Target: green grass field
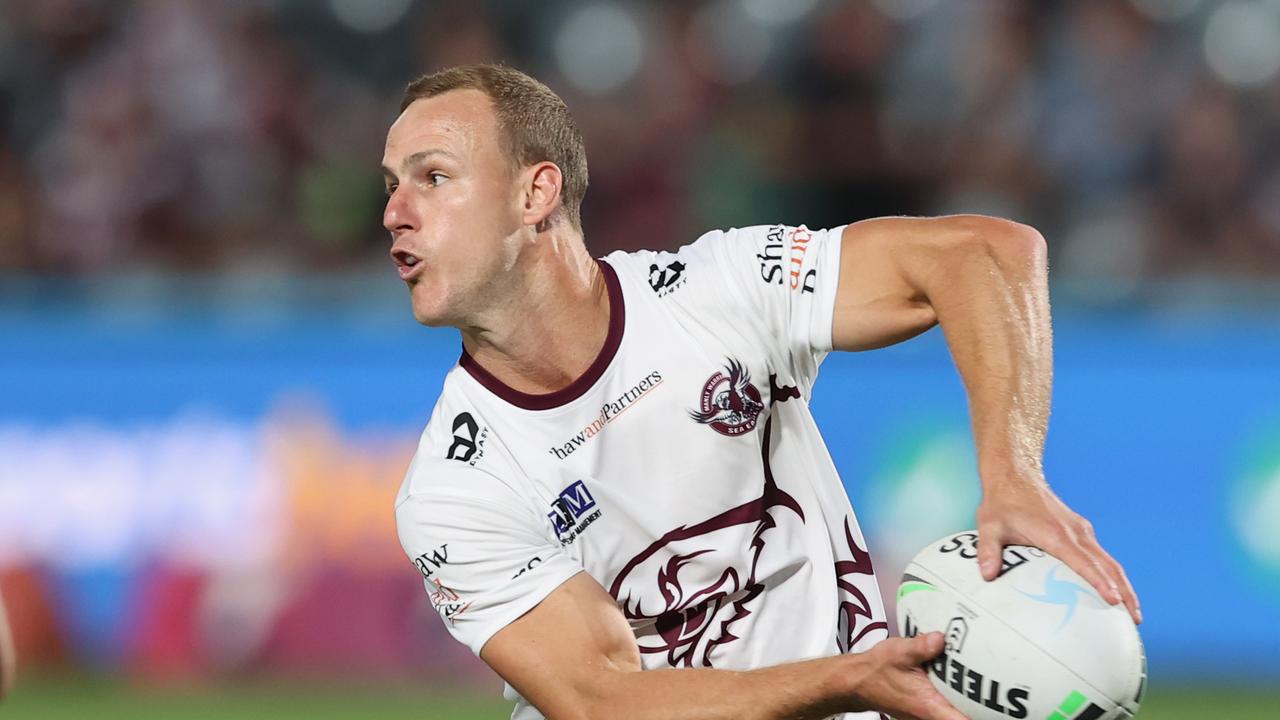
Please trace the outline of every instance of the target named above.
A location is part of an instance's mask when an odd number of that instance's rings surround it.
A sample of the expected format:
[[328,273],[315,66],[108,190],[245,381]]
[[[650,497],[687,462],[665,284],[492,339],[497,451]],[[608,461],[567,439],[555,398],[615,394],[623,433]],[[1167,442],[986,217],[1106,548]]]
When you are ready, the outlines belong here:
[[[390,720],[503,720],[511,711],[496,691],[488,697],[443,690],[416,689],[400,685],[387,686],[315,684],[294,682],[250,683],[194,688],[145,689],[103,680],[43,680],[23,682],[9,701],[0,707],[0,720],[211,720],[215,719],[336,720],[340,718]],[[1280,687],[1274,691],[1170,687],[1164,689],[1153,687],[1139,717],[1148,720],[1277,720],[1280,716]]]

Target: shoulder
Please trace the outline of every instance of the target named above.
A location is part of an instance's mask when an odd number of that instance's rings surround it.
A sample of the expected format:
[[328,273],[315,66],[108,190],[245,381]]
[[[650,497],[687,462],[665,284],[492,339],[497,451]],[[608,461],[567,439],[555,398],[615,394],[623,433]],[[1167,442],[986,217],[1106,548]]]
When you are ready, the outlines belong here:
[[496,467],[488,451],[491,419],[486,416],[489,412],[470,400],[460,387],[456,374],[463,371],[456,367],[451,373],[424,429],[397,496],[397,508],[413,497],[424,498],[443,496],[459,500],[490,501],[496,496],[514,494],[509,478],[502,478],[503,469]]
[[643,292],[662,298],[686,294],[679,291],[691,284],[722,287],[727,275],[737,275],[756,254],[756,246],[764,244],[751,242],[754,235],[765,236],[767,232],[742,234],[747,230],[728,229],[706,232],[693,241],[673,250],[659,250],[616,251],[604,257],[604,261],[615,270],[623,286],[634,292]]
[[673,251],[616,251],[604,259],[623,276],[647,283],[652,291],[660,296],[672,293],[681,284],[693,282],[722,287],[729,280],[764,288],[777,287],[802,288],[805,279],[799,270],[812,264],[808,256],[811,251],[841,237],[844,226],[823,230],[812,230],[803,225],[772,224],[712,230],[703,234],[693,241]]
[[451,501],[488,503],[519,496],[512,469],[491,446],[492,427],[503,422],[500,409],[477,398],[468,386],[463,368],[455,366],[446,377],[444,386],[421,436],[396,498],[397,508],[411,499],[447,498]]
[[492,468],[496,459],[487,451],[492,427],[503,422],[501,407],[476,395],[475,382],[466,377],[466,370],[456,364],[446,377],[443,387],[418,442],[414,463],[429,466],[432,459],[449,462],[442,466],[454,465],[481,469]]
[[486,494],[492,494],[496,478],[484,471],[456,462],[424,453],[420,450],[412,459],[396,498],[397,509],[413,498],[422,499],[436,497],[468,498],[473,496],[477,500],[484,500]]
[[757,248],[770,244],[783,245],[788,231],[794,229],[785,225],[775,224],[739,228],[715,229],[705,232],[693,240],[672,250],[652,250],[616,251],[606,256],[605,260],[615,267],[637,272],[647,272],[655,265],[661,266],[674,260],[692,261],[699,263],[716,263],[724,260],[723,251],[742,250],[747,258],[752,256]]
[[536,532],[542,525],[534,501],[507,480],[487,471],[461,463],[432,456],[417,455],[412,462],[396,499],[395,515],[399,536],[407,551],[429,537],[456,538],[469,533],[487,534],[498,528]]

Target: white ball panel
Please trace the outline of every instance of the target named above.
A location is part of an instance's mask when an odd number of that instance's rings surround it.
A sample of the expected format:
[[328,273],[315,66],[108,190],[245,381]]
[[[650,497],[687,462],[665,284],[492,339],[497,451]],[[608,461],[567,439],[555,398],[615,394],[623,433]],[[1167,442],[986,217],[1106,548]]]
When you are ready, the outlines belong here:
[[[1031,690],[1032,716],[1054,720],[1090,720],[1127,717],[1137,712],[1145,671],[1142,648],[1138,633],[1123,606],[1108,606],[1079,575],[1039,549],[1020,546],[1005,548],[1003,575],[990,583],[982,579],[976,561],[976,532],[952,535],[929,545],[908,566],[899,598],[900,629],[909,610],[920,630],[943,630],[955,618],[964,618],[971,636],[976,628],[982,628],[968,653],[998,653],[987,658],[976,654],[970,661],[994,664],[978,666],[1003,682],[1021,682]],[[1074,709],[1068,700],[1077,691],[1090,702]],[[932,587],[927,590],[912,581],[912,575]],[[1042,701],[1050,704],[1044,714],[1036,715]],[[973,717],[1011,717],[1006,713]]]
[[962,597],[926,569],[912,563],[907,569],[906,576],[918,578],[936,589],[923,589],[912,581],[903,581],[911,589],[900,597],[898,605],[899,626],[905,635],[941,630],[947,637],[947,651],[929,667],[930,678],[936,688],[963,713],[974,720],[1012,720],[1049,718],[1070,697],[1077,693],[1087,700],[1076,709],[1076,715],[1088,710],[1089,703],[1098,706],[1090,720],[1112,715],[1116,706],[1088,683],[1013,630],[997,615]]

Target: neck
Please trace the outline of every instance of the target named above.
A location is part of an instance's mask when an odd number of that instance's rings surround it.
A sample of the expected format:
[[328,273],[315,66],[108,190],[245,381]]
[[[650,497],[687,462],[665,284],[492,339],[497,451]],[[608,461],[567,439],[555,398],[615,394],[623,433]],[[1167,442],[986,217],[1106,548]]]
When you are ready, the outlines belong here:
[[464,349],[479,366],[507,386],[522,393],[540,395],[564,389],[587,371],[605,344],[609,328],[610,304],[603,272],[585,248],[580,234],[541,232],[524,262],[518,262],[512,276],[508,300],[489,310],[482,323],[460,328]]

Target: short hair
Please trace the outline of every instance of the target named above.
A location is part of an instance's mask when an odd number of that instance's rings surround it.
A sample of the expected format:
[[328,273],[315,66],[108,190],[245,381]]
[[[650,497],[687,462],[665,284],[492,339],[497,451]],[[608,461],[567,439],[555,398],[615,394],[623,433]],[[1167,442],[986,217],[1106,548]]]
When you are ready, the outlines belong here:
[[401,113],[417,100],[437,96],[452,90],[473,89],[483,91],[493,104],[505,153],[516,167],[526,167],[542,161],[550,161],[560,169],[563,177],[562,203],[572,227],[581,230],[581,205],[588,186],[588,172],[584,144],[580,133],[564,101],[546,85],[518,70],[506,66],[489,64],[473,64],[453,67],[419,77],[406,87],[400,108]]

